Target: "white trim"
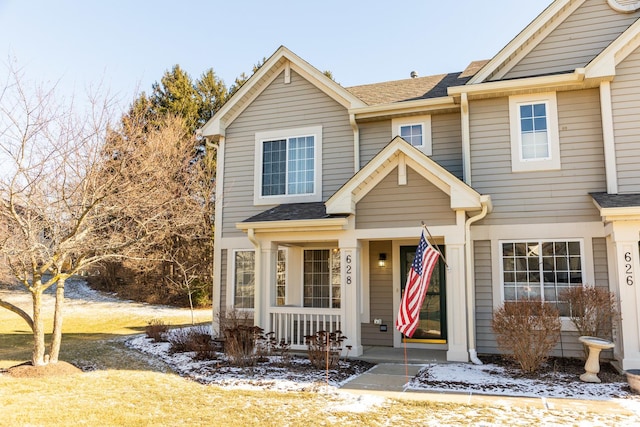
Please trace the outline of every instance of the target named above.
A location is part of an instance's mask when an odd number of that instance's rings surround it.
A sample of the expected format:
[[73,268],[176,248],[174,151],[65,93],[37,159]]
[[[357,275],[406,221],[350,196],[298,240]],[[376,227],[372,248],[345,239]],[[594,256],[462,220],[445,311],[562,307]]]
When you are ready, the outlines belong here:
[[[512,172],[518,172],[557,170],[561,168],[557,103],[556,92],[548,92],[548,93],[525,95],[509,96],[509,108]],[[519,106],[525,104],[531,104],[534,103],[545,103],[546,107],[547,131],[549,155],[547,158],[539,159],[523,159],[522,150],[522,144],[520,126],[521,124]]]
[[[285,203],[317,202],[322,200],[322,126],[313,126],[309,127],[267,131],[255,133],[254,168],[254,205],[271,205]],[[283,139],[287,140],[292,137],[314,136],[314,192],[306,194],[262,196],[262,177],[263,145],[264,141]],[[287,153],[288,151],[288,141],[287,143]]]
[[392,137],[400,136],[401,132],[400,133],[401,127],[417,125],[421,126],[422,130],[422,145],[411,145],[418,149],[428,156],[432,156],[432,140],[431,119],[431,115],[424,115],[422,116],[417,116],[397,118],[392,118]]
[[245,308],[235,307],[235,300],[236,284],[235,280],[236,270],[236,256],[237,252],[254,252],[254,295],[258,280],[255,267],[255,264],[259,255],[254,248],[235,248],[229,252],[231,252],[232,259],[227,261],[227,265],[232,267],[227,269],[227,307],[232,307],[237,310],[253,312],[255,309],[255,301],[254,304],[254,308]]
[[610,194],[618,194],[617,171],[615,144],[611,91],[611,83],[607,81],[601,83],[600,90],[600,99],[604,150],[607,191]]
[[625,13],[632,13],[639,9],[640,9],[640,1],[636,0],[607,0],[608,5],[614,10],[618,12]]

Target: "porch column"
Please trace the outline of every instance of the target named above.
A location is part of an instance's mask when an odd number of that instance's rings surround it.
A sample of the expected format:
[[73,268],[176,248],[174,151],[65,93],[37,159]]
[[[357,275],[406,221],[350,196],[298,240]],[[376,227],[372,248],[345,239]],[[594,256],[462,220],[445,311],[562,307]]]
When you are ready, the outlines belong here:
[[464,247],[464,243],[451,243],[447,240],[446,245],[446,258],[448,266],[446,274],[447,292],[447,340],[448,344],[447,361],[453,361],[468,362],[467,336],[465,279]]
[[620,304],[621,319],[617,333],[616,344],[614,351],[616,358],[620,360],[624,370],[633,369],[640,369],[640,338],[638,332],[640,328],[640,268],[638,240],[639,240],[640,221],[617,221],[610,224],[611,229],[609,254],[611,258],[609,262],[611,268],[610,275],[611,289],[617,294]]
[[275,302],[275,286],[277,278],[277,245],[272,242],[264,242],[261,246],[261,273],[259,278],[256,278],[255,291],[255,295],[256,299],[255,303],[254,324],[262,328],[269,333],[271,326],[269,316],[270,316],[269,309]]
[[358,244],[346,246],[340,245],[341,255],[342,296],[341,301],[342,332],[347,338],[343,344],[343,355],[346,350],[347,345],[351,346],[349,353],[350,356],[359,356],[364,352],[361,343],[361,310],[360,306],[361,278],[360,272],[361,264],[360,256],[361,252]]

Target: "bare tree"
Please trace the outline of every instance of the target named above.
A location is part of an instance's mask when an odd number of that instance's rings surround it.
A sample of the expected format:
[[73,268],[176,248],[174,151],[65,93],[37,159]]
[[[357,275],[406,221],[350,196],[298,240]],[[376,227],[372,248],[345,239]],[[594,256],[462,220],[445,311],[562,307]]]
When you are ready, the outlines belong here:
[[[9,309],[24,319],[33,331],[34,344],[31,363],[37,365],[58,362],[61,341],[65,280],[97,263],[118,258],[140,258],[154,253],[153,248],[168,238],[168,233],[188,229],[194,222],[201,221],[201,204],[190,190],[194,141],[184,134],[185,125],[179,119],[167,118],[157,129],[142,131],[134,119],[126,124],[114,119],[114,105],[106,98],[91,97],[82,113],[77,113],[72,103],[63,103],[53,91],[29,86],[20,71],[9,65],[9,77],[0,91],[0,219],[0,261],[6,276],[14,279],[32,296],[31,314],[7,301],[0,300],[0,306]],[[56,290],[52,339],[47,355],[42,314],[43,291],[55,285]]]

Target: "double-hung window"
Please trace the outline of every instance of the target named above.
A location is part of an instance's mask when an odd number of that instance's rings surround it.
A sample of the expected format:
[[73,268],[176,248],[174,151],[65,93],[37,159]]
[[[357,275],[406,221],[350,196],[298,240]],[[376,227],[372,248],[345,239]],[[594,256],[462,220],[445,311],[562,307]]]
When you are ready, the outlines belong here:
[[310,127],[279,131],[260,132],[256,134],[256,167],[255,194],[254,200],[255,204],[267,204],[320,201],[321,193],[320,185],[321,149],[322,132],[321,127]]
[[546,93],[544,94],[513,96],[509,98],[510,108],[511,136],[511,148],[512,170],[516,172],[560,169],[560,156],[556,93]]
[[504,301],[540,300],[556,304],[562,315],[568,315],[568,303],[562,299],[562,292],[570,287],[583,285],[583,272],[582,245],[581,241],[560,241],[529,240],[523,241],[500,242],[500,247],[502,264],[501,266],[503,282]]
[[254,309],[255,279],[255,251],[251,250],[237,250],[234,254],[234,264],[233,289],[234,293],[233,300],[233,307],[241,309]]
[[305,307],[323,308],[340,308],[341,301],[340,292],[341,275],[340,266],[340,251],[336,249],[320,249],[318,250],[304,250],[303,282],[304,304]]

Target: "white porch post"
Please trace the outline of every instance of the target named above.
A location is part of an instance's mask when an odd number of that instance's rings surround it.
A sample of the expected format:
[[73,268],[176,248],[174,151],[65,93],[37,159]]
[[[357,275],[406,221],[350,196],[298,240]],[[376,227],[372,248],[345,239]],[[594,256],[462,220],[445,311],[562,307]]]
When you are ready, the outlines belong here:
[[617,358],[621,359],[622,369],[640,369],[640,337],[638,331],[640,331],[640,275],[639,248],[638,244],[640,225],[640,221],[622,221],[610,223],[611,236],[609,256],[613,258],[609,262],[611,267],[610,280],[612,289],[617,295],[620,302],[620,310],[621,314],[620,329],[617,333],[616,345],[614,352]]
[[360,303],[361,281],[360,268],[361,268],[360,251],[358,244],[349,244],[349,246],[344,246],[340,244],[341,256],[342,296],[341,300],[342,324],[342,332],[347,338],[343,344],[343,352],[346,351],[346,346],[350,344],[351,348],[348,355],[355,356],[359,356],[364,352],[361,343],[361,310]]
[[466,362],[469,360],[468,355],[467,342],[466,301],[465,282],[464,243],[457,243],[446,241],[446,255],[447,263],[449,267],[446,272],[447,294],[446,307],[447,305],[447,341],[448,345],[447,358],[448,361],[457,361]]
[[270,332],[271,326],[269,316],[269,309],[273,304],[275,300],[275,285],[277,278],[277,245],[272,242],[266,242],[261,245],[261,260],[260,264],[261,268],[261,274],[255,285],[255,294],[256,298],[255,305],[254,324],[263,328],[266,332]]

